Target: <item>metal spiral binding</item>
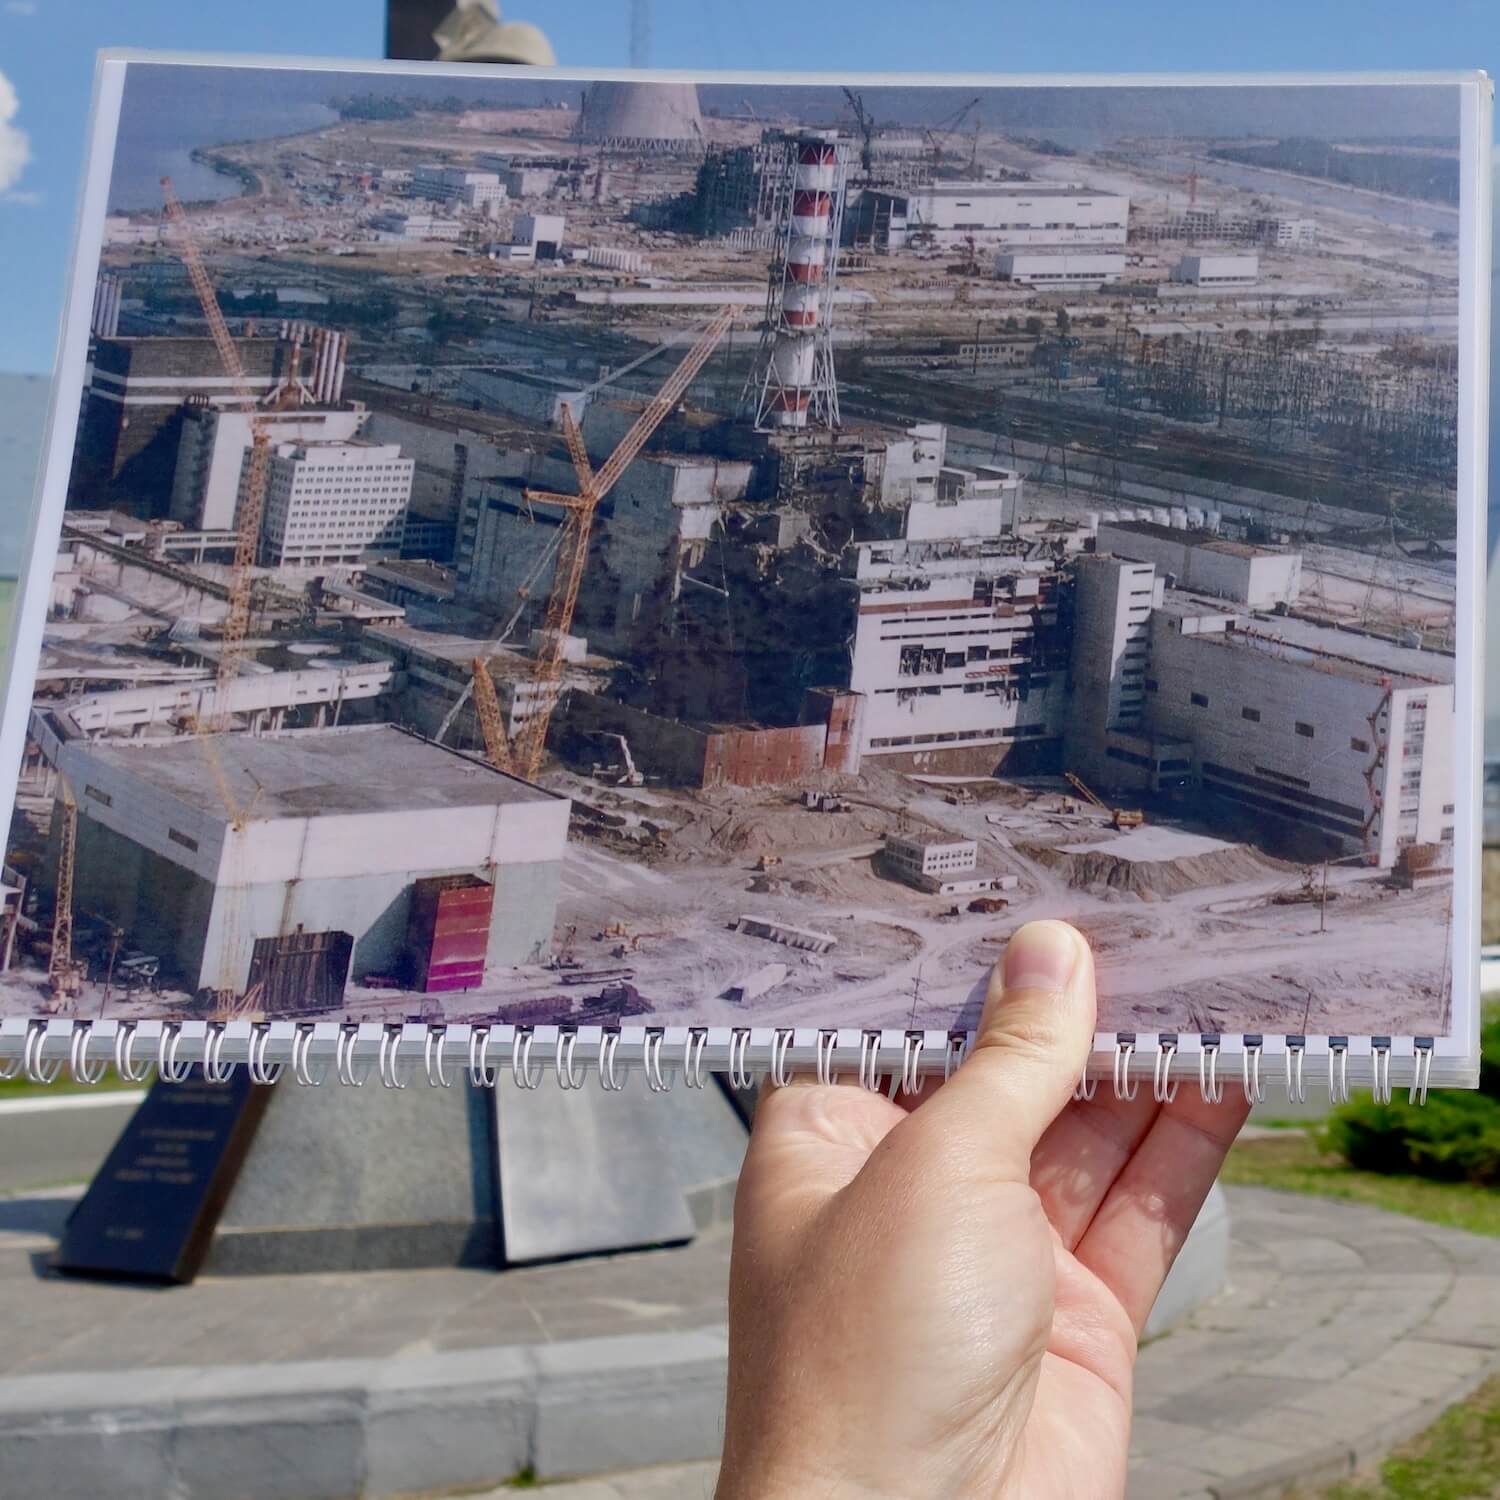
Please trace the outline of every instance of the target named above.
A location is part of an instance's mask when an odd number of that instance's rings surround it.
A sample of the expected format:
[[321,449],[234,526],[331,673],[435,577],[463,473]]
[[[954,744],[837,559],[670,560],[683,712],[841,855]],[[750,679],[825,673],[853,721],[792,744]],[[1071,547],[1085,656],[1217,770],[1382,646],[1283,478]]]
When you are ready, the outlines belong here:
[[395,1022],[383,1027],[377,1058],[377,1065],[383,1086],[394,1089],[405,1089],[410,1081],[410,1076],[402,1077],[397,1070],[397,1058],[402,1038],[402,1027]]
[[559,1029],[556,1045],[555,1066],[559,1086],[565,1090],[576,1090],[582,1087],[585,1080],[584,1072],[575,1069],[574,1059],[578,1038],[576,1029]]
[[921,1095],[925,1084],[925,1076],[920,1071],[920,1063],[924,1045],[924,1033],[908,1031],[903,1039],[902,1064],[900,1079],[900,1093],[914,1097]]
[[215,1085],[228,1083],[232,1078],[235,1064],[231,1062],[227,1064],[222,1061],[222,1052],[226,1034],[224,1023],[211,1023],[206,1037],[202,1065],[204,1081]]
[[[648,1089],[654,1093],[666,1093],[672,1088],[673,1076],[662,1072],[662,1049],[666,1035],[662,1029],[653,1029],[647,1032],[643,1054],[643,1065]],[[787,1033],[788,1043],[791,1033]]]
[[944,1056],[943,1080],[950,1078],[964,1060],[968,1049],[968,1037],[966,1033],[953,1032],[948,1035]]
[[1387,1037],[1372,1037],[1372,1094],[1376,1103],[1389,1104],[1392,1099],[1392,1088],[1390,1074],[1391,1052],[1391,1039]]
[[291,1045],[291,1065],[293,1077],[300,1086],[319,1087],[325,1080],[332,1064],[325,1060],[320,1071],[314,1074],[309,1065],[309,1056],[311,1044],[314,1038],[314,1026],[306,1023],[297,1026],[293,1034]]
[[76,1084],[90,1086],[98,1084],[107,1073],[109,1065],[106,1059],[91,1064],[86,1054],[93,1030],[93,1023],[88,1021],[75,1022],[70,1042],[70,1056],[69,1060],[70,1076]]
[[429,1026],[424,1034],[423,1057],[424,1066],[430,1087],[449,1087],[452,1081],[445,1068],[444,1061],[444,1050],[447,1039],[447,1026]]
[[267,1066],[266,1053],[270,1038],[270,1029],[267,1023],[256,1023],[251,1029],[246,1066],[252,1083],[262,1086],[273,1086],[283,1073],[285,1065],[280,1062]]
[[1118,1099],[1132,1101],[1138,1093],[1138,1085],[1130,1073],[1130,1065],[1136,1049],[1136,1036],[1132,1033],[1120,1033],[1117,1038],[1113,1062],[1113,1076],[1114,1090]]
[[[227,1084],[240,1066],[255,1086],[271,1086],[283,1078],[313,1088],[332,1078],[354,1088],[379,1075],[383,1087],[401,1090],[422,1075],[431,1087],[449,1088],[461,1077],[476,1088],[494,1088],[507,1070],[520,1090],[535,1091],[552,1072],[563,1089],[581,1089],[596,1066],[605,1092],[620,1092],[638,1067],[651,1093],[669,1092],[681,1077],[685,1088],[703,1089],[711,1073],[724,1073],[733,1089],[750,1090],[761,1076],[782,1087],[804,1071],[830,1087],[847,1071],[851,1082],[894,1099],[917,1099],[931,1076],[952,1077],[974,1042],[971,1032],[926,1030],[750,1028],[534,1026],[504,1023],[386,1023],[63,1019],[36,1016],[7,1023],[0,1075],[46,1085],[66,1074],[81,1086],[98,1086],[112,1071],[127,1084],[145,1084],[154,1070],[162,1083],[181,1083],[196,1075],[211,1086]],[[1267,1037],[1257,1033],[1235,1034],[1227,1060],[1223,1035],[1114,1033],[1108,1082],[1119,1100],[1133,1101],[1149,1078],[1154,1103],[1171,1104],[1191,1077],[1193,1052],[1197,1053],[1197,1085],[1206,1103],[1223,1101],[1227,1067],[1236,1065],[1245,1100],[1261,1104],[1269,1093],[1268,1066],[1279,1070],[1289,1104],[1303,1104],[1309,1095],[1308,1060],[1321,1072],[1325,1039],[1296,1034],[1268,1038],[1285,1052],[1280,1063],[1268,1063]],[[1360,1083],[1368,1077],[1374,1102],[1390,1103],[1398,1086],[1415,1105],[1423,1104],[1446,1055],[1435,1037],[1370,1036],[1367,1074],[1363,1038],[1354,1063]],[[1326,1037],[1328,1098],[1335,1106],[1351,1099],[1351,1037]],[[1104,1079],[1097,1054],[1080,1073],[1072,1098],[1091,1101]]]
[[192,1064],[188,1062],[178,1063],[177,1055],[183,1036],[182,1029],[179,1023],[168,1023],[163,1026],[158,1042],[157,1061],[157,1072],[159,1080],[165,1083],[182,1083],[190,1076]]
[[823,1030],[818,1033],[816,1047],[816,1078],[818,1083],[825,1086],[837,1085],[839,1075],[833,1067],[833,1060],[837,1042],[837,1032]]
[[747,1057],[750,1038],[750,1031],[738,1028],[730,1036],[728,1075],[731,1087],[737,1091],[745,1091],[754,1087],[754,1079],[747,1066]]
[[1330,1104],[1337,1105],[1349,1102],[1350,1094],[1347,1075],[1348,1037],[1329,1037],[1329,1082]]
[[1305,1037],[1299,1035],[1286,1037],[1286,1055],[1285,1062],[1288,1103],[1297,1104],[1305,1103],[1307,1099],[1303,1067],[1306,1049]]
[[1218,1073],[1218,1066],[1221,1042],[1218,1035],[1204,1035],[1199,1058],[1199,1084],[1202,1097],[1206,1103],[1215,1104],[1221,1103],[1223,1098],[1223,1085]]
[[1261,1077],[1261,1068],[1264,1044],[1262,1035],[1246,1035],[1242,1039],[1242,1054],[1241,1059],[1242,1085],[1247,1103],[1253,1105],[1264,1102],[1266,1096]]
[[616,1062],[620,1035],[618,1031],[607,1031],[601,1039],[599,1058],[599,1073],[601,1085],[607,1092],[619,1092],[625,1087],[626,1077],[621,1077],[616,1070]]
[[1413,1081],[1408,1094],[1409,1103],[1425,1106],[1435,1044],[1433,1038],[1416,1038],[1414,1043],[1415,1049]]
[[358,1026],[352,1023],[341,1025],[336,1045],[335,1060],[339,1083],[353,1087],[363,1087],[372,1071],[371,1065],[367,1064],[364,1073],[356,1074],[354,1070],[355,1055],[358,1038]]
[[1176,1099],[1179,1084],[1171,1078],[1172,1065],[1178,1051],[1178,1038],[1174,1035],[1162,1035],[1159,1039],[1154,1067],[1153,1096],[1157,1103],[1170,1104]]
[[531,1056],[534,1040],[534,1029],[528,1026],[517,1026],[514,1031],[512,1040],[511,1069],[513,1080],[517,1087],[527,1091],[537,1089],[542,1081],[543,1071],[540,1066],[533,1073]]
[[684,1056],[683,1075],[685,1086],[692,1089],[701,1089],[706,1085],[703,1073],[703,1061],[708,1039],[707,1028],[690,1028],[684,1046]]
[[61,1072],[63,1064],[62,1059],[54,1059],[49,1066],[43,1059],[43,1047],[47,1034],[46,1021],[33,1021],[29,1025],[23,1046],[22,1059],[22,1071],[29,1082],[45,1085],[53,1083]]
[[794,1033],[791,1029],[780,1028],[773,1033],[770,1061],[769,1076],[773,1085],[777,1087],[786,1087],[791,1083],[791,1077],[787,1070],[788,1055],[793,1041]]
[[475,1027],[470,1034],[467,1065],[469,1080],[473,1087],[479,1089],[495,1087],[498,1081],[498,1069],[491,1069],[487,1062],[490,1037],[490,1027]]
[[113,1052],[115,1071],[122,1081],[135,1084],[144,1082],[149,1075],[151,1067],[149,1062],[136,1066],[133,1055],[138,1028],[136,1021],[125,1021],[118,1026],[115,1033]]

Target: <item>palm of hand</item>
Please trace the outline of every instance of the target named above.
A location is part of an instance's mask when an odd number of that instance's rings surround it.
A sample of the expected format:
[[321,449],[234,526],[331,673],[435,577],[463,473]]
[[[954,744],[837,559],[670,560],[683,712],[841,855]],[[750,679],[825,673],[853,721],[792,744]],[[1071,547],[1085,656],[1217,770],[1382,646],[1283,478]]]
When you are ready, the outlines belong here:
[[[981,1046],[954,1079],[907,1109],[867,1090],[811,1085],[774,1090],[763,1099],[740,1187],[731,1286],[730,1396],[720,1500],[748,1497],[1014,1497],[1018,1500],[1104,1500],[1124,1493],[1132,1376],[1139,1328],[1243,1117],[1243,1108],[1205,1106],[1195,1092],[1161,1107],[1149,1097],[1070,1102],[1079,1037],[1048,1047],[1028,1023],[1020,1033],[981,1029]],[[1092,1032],[1092,969],[1087,1001],[1072,1021]],[[1054,992],[1048,1024],[1070,1022]]]

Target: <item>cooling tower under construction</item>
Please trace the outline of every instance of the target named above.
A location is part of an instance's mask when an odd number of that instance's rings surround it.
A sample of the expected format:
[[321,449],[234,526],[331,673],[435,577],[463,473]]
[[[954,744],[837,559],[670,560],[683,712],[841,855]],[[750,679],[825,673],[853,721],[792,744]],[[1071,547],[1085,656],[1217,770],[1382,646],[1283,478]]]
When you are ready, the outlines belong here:
[[667,153],[703,150],[704,134],[696,85],[685,83],[599,82],[592,85],[585,94],[579,130],[582,141],[629,151]]

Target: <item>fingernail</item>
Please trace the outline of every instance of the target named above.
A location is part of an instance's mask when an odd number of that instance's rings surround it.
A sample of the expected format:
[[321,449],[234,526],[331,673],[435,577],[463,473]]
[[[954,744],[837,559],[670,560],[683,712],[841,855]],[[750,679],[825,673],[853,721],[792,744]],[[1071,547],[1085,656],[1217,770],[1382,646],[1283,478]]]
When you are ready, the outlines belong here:
[[1077,940],[1070,928],[1056,920],[1030,923],[1020,928],[1011,938],[1004,953],[1003,974],[1006,989],[1063,990],[1069,982],[1077,963]]

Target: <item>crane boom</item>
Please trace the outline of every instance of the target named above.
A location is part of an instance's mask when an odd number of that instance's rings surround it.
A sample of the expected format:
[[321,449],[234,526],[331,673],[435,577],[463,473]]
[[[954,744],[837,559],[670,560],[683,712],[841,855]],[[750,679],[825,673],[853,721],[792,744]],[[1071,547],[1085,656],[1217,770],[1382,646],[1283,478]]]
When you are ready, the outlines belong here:
[[225,321],[189,223],[170,177],[160,179],[168,218],[177,234],[180,252],[234,396],[242,408],[250,414],[251,442],[237,522],[236,544],[229,585],[228,609],[223,625],[212,714],[206,728],[222,729],[228,721],[230,686],[238,676],[250,619],[252,583],[251,570],[256,559],[270,465],[270,437],[255,394],[251,391],[240,357]]
[[514,763],[493,681],[484,658],[475,656],[472,665],[473,691],[476,709],[487,758],[496,768],[514,774]]
[[78,817],[77,804],[65,777],[59,769],[59,789],[62,814],[59,833],[59,847],[52,933],[48,969],[49,988],[55,997],[64,998],[76,994],[82,970],[73,960],[73,899]]
[[[518,731],[513,756],[516,773],[532,780],[541,767],[548,728],[558,695],[565,641],[574,620],[596,509],[690,385],[734,321],[737,309],[729,304],[715,316],[597,473],[590,470],[586,453],[573,455],[579,481],[579,495],[569,496],[554,492],[526,490],[526,499],[560,505],[566,512],[544,624],[530,678],[539,690],[533,695],[529,714]],[[563,423],[572,452],[576,427],[570,409],[564,402]]]

